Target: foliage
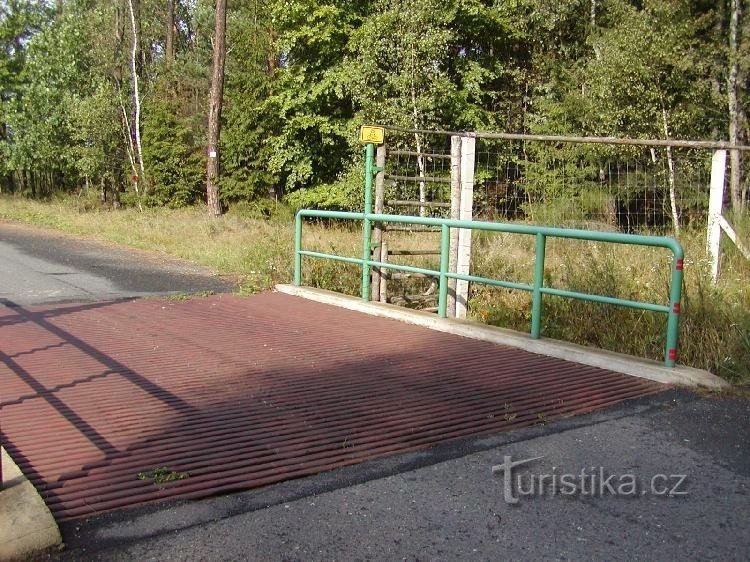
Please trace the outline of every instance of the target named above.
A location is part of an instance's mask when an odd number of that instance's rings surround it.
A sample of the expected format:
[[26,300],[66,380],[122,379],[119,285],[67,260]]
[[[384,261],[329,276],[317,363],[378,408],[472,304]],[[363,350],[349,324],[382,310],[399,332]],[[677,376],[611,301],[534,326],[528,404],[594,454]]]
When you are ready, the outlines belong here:
[[146,202],[151,205],[177,207],[189,205],[200,198],[202,173],[205,167],[205,162],[200,152],[196,150],[197,139],[189,120],[176,115],[171,103],[167,100],[155,99],[145,107],[143,126],[152,133],[144,137],[143,150],[149,180],[152,185],[146,196]]
[[310,208],[334,210],[347,210],[351,211],[360,210],[362,205],[364,180],[361,166],[356,166],[340,179],[332,183],[322,184],[307,188],[303,188],[288,195],[285,200],[288,205],[295,209]]
[[[220,196],[226,205],[260,198],[289,196],[294,204],[350,208],[355,166],[359,166],[356,130],[364,122],[378,121],[407,127],[649,137],[724,138],[727,127],[726,91],[729,0],[604,0],[555,3],[548,0],[493,1],[489,0],[338,0],[232,0],[228,12],[228,46],[222,134]],[[91,185],[110,190],[124,202],[171,206],[190,205],[203,199],[207,109],[214,5],[213,0],[175,0],[175,58],[166,60],[167,9],[165,0],[134,0],[141,47],[138,68],[143,109],[142,135],[147,178],[138,198],[133,191],[133,95],[129,73],[130,25],[126,0],[65,0],[59,13],[45,0],[7,0],[0,5],[0,170],[4,188],[42,196],[57,188],[72,191]],[[523,153],[525,175],[519,185],[529,206],[537,207],[561,196],[580,198],[588,188],[596,188],[599,168],[608,156],[595,148],[536,145]],[[750,56],[750,16],[742,21],[739,50],[742,107],[747,103]],[[551,171],[565,161],[565,184]],[[428,142],[426,138],[403,138],[405,143]],[[745,116],[740,137],[750,134]],[[522,157],[519,151],[506,157],[512,162]]]

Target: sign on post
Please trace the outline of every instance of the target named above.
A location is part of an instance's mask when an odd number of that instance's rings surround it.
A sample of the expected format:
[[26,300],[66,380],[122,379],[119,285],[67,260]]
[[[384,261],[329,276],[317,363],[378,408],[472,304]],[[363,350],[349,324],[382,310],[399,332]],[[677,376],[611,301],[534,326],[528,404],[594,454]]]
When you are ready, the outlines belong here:
[[366,125],[361,127],[360,132],[360,142],[368,144],[369,143],[378,145],[383,144],[384,140],[384,127],[370,126]]

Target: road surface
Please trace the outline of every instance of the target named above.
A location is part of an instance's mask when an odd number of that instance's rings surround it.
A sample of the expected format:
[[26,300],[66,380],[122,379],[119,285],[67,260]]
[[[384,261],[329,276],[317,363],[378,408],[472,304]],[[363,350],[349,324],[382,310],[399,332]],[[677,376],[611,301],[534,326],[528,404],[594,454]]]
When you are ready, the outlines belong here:
[[215,292],[233,291],[237,283],[213,274],[208,270],[183,261],[113,245],[86,241],[23,226],[0,222],[0,298],[24,305],[58,302],[104,300],[176,293]]

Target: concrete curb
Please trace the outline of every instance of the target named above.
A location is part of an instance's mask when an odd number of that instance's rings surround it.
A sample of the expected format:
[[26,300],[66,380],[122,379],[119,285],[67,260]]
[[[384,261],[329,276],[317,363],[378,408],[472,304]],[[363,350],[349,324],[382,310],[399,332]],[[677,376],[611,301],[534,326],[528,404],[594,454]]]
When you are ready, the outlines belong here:
[[662,383],[692,387],[699,386],[715,389],[722,389],[730,387],[729,383],[708,371],[682,366],[671,368],[655,361],[550,339],[532,340],[529,335],[501,328],[455,319],[442,319],[433,314],[408,309],[388,304],[363,301],[358,298],[318,289],[288,285],[277,285],[276,290],[283,293],[380,317],[389,318],[443,332],[502,345],[507,345],[535,353],[605,369]]
[[60,531],[51,513],[34,487],[23,474],[3,448],[0,453],[1,457],[4,486],[0,493],[0,560],[21,560],[62,544]]

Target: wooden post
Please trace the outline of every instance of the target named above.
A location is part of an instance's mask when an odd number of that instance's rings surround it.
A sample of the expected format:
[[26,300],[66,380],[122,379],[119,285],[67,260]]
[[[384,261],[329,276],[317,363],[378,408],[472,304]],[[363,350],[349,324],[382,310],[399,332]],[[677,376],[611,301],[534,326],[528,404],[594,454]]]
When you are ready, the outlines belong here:
[[[460,220],[472,220],[473,208],[473,198],[475,155],[475,144],[476,138],[472,136],[464,136],[461,141],[460,176],[461,193],[460,202]],[[469,275],[470,271],[472,233],[471,229],[459,229],[458,240],[458,251],[456,273]],[[465,318],[467,311],[469,284],[466,280],[456,280],[456,318]]]
[[[451,136],[451,165],[450,169],[451,191],[451,197],[450,218],[454,220],[458,220],[460,216],[461,190],[461,178],[460,174],[461,160],[461,137],[457,135]],[[457,270],[458,242],[459,233],[457,229],[453,228],[450,233],[450,242],[448,271],[454,274]],[[448,279],[447,317],[456,317],[456,279]]]
[[[383,303],[387,303],[387,282],[389,274],[387,270],[383,270],[380,277],[379,292],[379,300]],[[388,261],[388,245],[386,240],[381,241],[380,262],[387,263]]]
[[714,283],[718,282],[719,271],[720,253],[721,224],[720,219],[722,215],[725,185],[726,163],[727,150],[717,150],[714,154],[712,160],[711,176],[708,217],[707,251],[711,260],[711,275]]
[[[384,211],[384,168],[386,156],[386,148],[384,144],[377,147],[376,158],[376,164],[378,171],[375,177],[374,214],[382,214]],[[372,259],[376,261],[382,261],[382,251],[383,235],[384,231],[382,223],[375,223],[373,226],[372,240],[373,244]],[[383,274],[380,268],[373,268],[371,279],[371,300],[380,300],[380,286]]]

